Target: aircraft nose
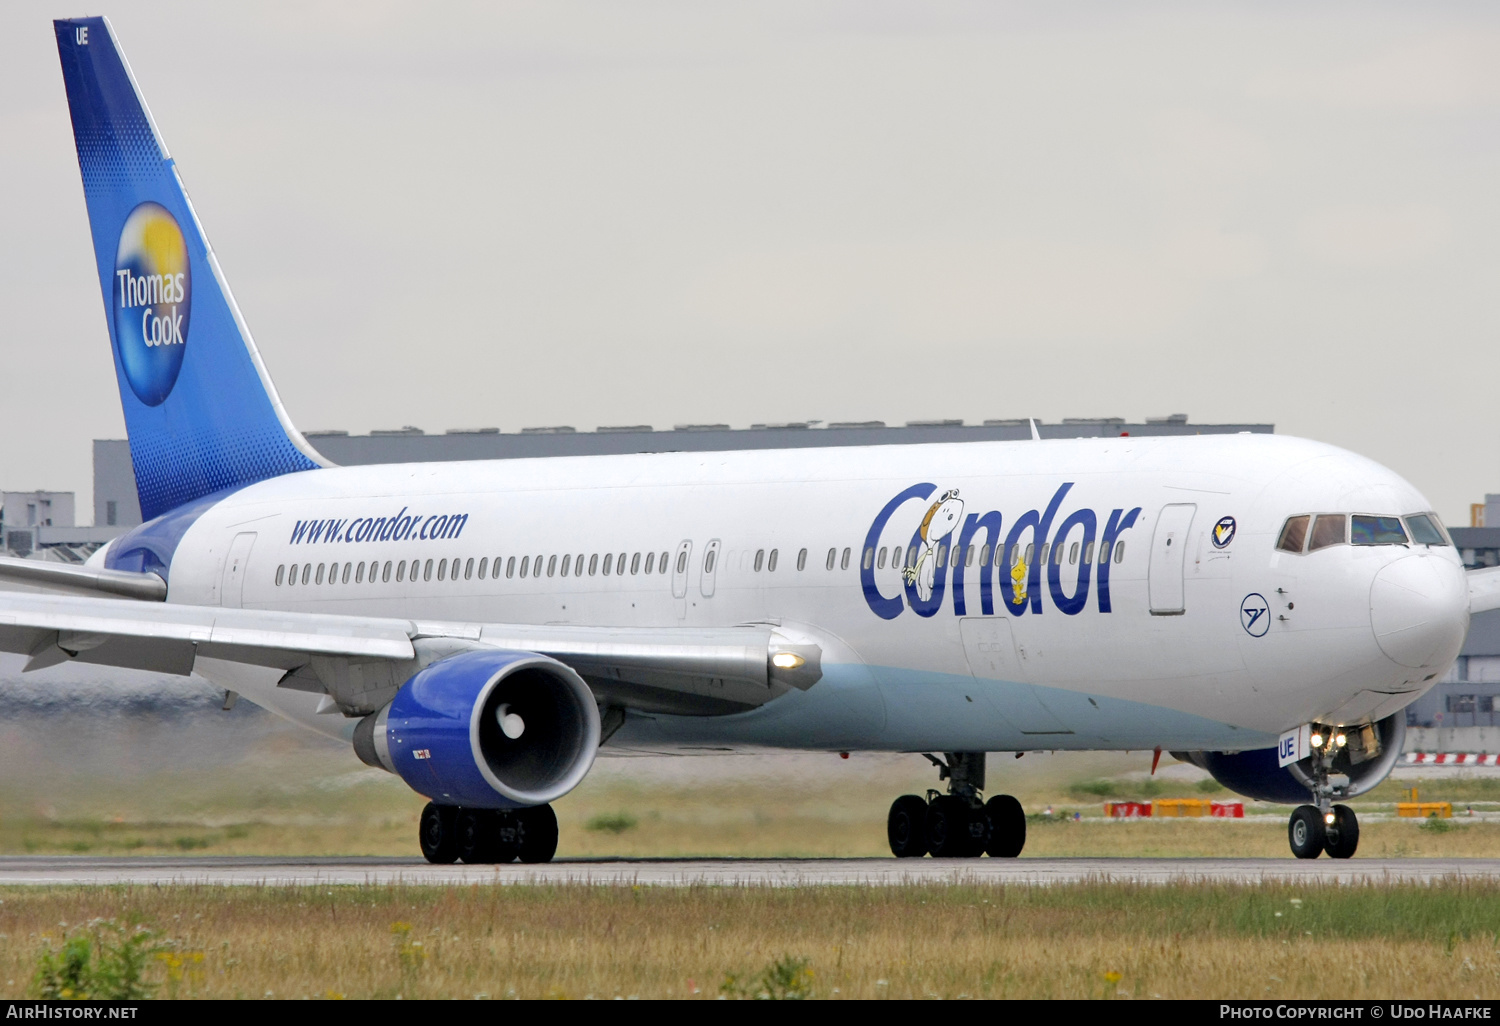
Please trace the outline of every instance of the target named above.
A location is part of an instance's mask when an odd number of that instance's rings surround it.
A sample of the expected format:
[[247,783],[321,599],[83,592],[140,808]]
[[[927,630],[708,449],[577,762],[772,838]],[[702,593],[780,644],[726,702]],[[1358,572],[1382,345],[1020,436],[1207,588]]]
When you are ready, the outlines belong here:
[[1468,589],[1462,568],[1444,560],[1423,555],[1408,555],[1385,566],[1375,575],[1370,594],[1371,623],[1378,644],[1388,657],[1401,666],[1414,669],[1432,668],[1450,662],[1457,655],[1468,629]]

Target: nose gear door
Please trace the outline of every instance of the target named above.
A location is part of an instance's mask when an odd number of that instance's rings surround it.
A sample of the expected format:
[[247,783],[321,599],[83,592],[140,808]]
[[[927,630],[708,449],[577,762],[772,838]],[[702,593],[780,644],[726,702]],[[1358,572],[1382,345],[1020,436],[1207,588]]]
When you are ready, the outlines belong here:
[[1184,591],[1184,573],[1189,531],[1196,511],[1196,504],[1170,504],[1163,507],[1155,526],[1148,568],[1148,585],[1151,615],[1179,615],[1185,612]]

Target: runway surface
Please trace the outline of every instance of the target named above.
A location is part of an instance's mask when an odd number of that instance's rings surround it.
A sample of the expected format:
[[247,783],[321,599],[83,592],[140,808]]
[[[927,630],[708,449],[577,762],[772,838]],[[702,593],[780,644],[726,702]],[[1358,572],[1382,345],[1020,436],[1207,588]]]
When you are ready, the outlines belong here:
[[491,884],[582,883],[612,885],[886,885],[961,882],[1038,885],[1100,881],[1158,884],[1199,881],[1242,883],[1273,882],[1431,882],[1450,878],[1500,880],[1500,859],[1373,859],[1335,860],[1255,859],[1047,858],[947,860],[847,859],[703,859],[559,860],[546,865],[436,866],[406,858],[148,857],[0,856],[0,886],[95,885],[228,885]]

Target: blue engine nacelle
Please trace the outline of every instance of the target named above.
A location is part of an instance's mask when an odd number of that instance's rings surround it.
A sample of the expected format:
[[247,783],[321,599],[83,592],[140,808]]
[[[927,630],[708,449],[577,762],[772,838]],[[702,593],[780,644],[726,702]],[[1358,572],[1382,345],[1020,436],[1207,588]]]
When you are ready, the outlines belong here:
[[442,659],[415,674],[384,709],[363,719],[355,730],[354,746],[361,759],[396,773],[413,789],[440,804],[476,808],[506,809],[539,805],[557,800],[579,784],[593,764],[601,736],[600,717],[592,692],[575,671],[552,658],[532,653],[478,649]]
[[[1236,793],[1258,800],[1287,804],[1307,804],[1312,796],[1312,777],[1302,762],[1279,767],[1277,748],[1268,748],[1234,753],[1206,752],[1173,753],[1176,757],[1205,769],[1220,783]],[[1330,770],[1330,781],[1336,783],[1336,796],[1346,798],[1367,792],[1386,778],[1400,755],[1405,735],[1405,714],[1403,710],[1371,725],[1369,736],[1360,726],[1347,727],[1350,743],[1335,757]],[[1338,783],[1340,777],[1348,778],[1346,784]]]

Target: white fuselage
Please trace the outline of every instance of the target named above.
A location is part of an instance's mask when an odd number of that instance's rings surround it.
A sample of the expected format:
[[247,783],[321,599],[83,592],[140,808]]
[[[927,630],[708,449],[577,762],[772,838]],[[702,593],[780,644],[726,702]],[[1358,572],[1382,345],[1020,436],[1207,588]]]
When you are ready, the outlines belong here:
[[[975,751],[1050,749],[1244,749],[1274,745],[1280,731],[1314,719],[1345,723],[1388,715],[1418,697],[1457,655],[1469,618],[1463,570],[1452,546],[1342,544],[1299,555],[1274,550],[1286,517],[1303,513],[1414,515],[1430,509],[1422,494],[1388,469],[1346,451],[1297,438],[1252,435],[1126,438],[613,456],[334,468],[293,474],[243,488],[211,507],[184,534],[171,561],[169,602],[485,623],[712,627],[770,620],[823,646],[823,680],[752,710],[722,716],[632,715],[612,743],[644,747],[767,745],[798,748]],[[207,664],[198,668],[217,683],[332,734],[347,735],[352,724],[336,714],[315,715],[315,696],[275,688],[276,672]]]

